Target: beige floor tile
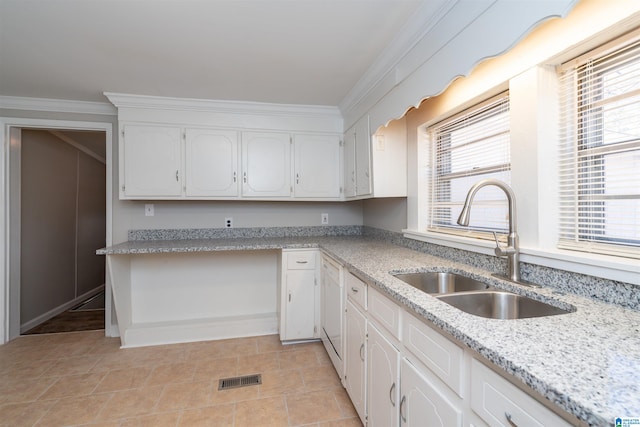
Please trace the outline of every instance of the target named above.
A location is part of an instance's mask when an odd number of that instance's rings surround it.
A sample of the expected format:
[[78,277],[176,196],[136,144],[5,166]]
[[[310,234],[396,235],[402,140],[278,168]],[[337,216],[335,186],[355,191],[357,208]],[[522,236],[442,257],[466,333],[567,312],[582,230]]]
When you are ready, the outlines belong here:
[[31,379],[39,377],[52,367],[55,361],[49,360],[47,361],[23,361],[15,363],[11,365],[5,366],[2,372],[0,372],[0,388],[4,385],[12,383],[16,381],[22,381],[26,379]]
[[120,369],[108,371],[100,383],[95,390],[94,393],[99,393],[125,390],[142,387],[146,381],[151,372],[151,368],[137,367],[139,368]]
[[187,409],[202,407],[209,405],[212,386],[212,381],[201,381],[199,382],[192,382],[166,385],[158,402],[155,409],[156,412],[164,412],[176,410]]
[[88,373],[98,362],[98,358],[94,356],[81,356],[77,357],[70,357],[56,360],[50,368],[42,374],[44,376],[62,376],[80,374]]
[[[103,421],[140,416],[150,414],[153,410],[160,397],[163,386],[153,386],[115,392],[102,409],[97,420]],[[104,395],[98,393],[97,397],[103,397]]]
[[298,426],[325,421],[342,419],[342,415],[334,394],[330,389],[302,394],[290,395],[286,397],[290,423],[293,426]]
[[90,373],[88,374],[84,374],[61,377],[48,389],[39,397],[39,400],[56,399],[60,399],[65,397],[89,395],[94,391],[105,375],[104,373]]
[[238,371],[238,356],[233,356],[235,357],[208,359],[203,359],[198,361],[196,366],[194,379],[197,380],[226,378],[236,376]]
[[334,395],[338,404],[343,418],[350,418],[358,416],[356,410],[351,401],[344,387],[339,389],[334,389]]
[[274,353],[269,353],[241,356],[238,357],[238,375],[244,375],[260,373],[271,371],[279,370],[280,368],[278,353],[272,352]]
[[281,395],[306,392],[306,388],[302,378],[300,370],[295,369],[293,370],[285,370],[266,372],[262,375],[262,383],[259,387],[260,397],[264,397],[277,395]]
[[250,386],[231,389],[223,390],[218,390],[218,382],[212,382],[212,389],[209,401],[209,405],[214,405],[237,402],[247,400],[257,399],[259,396],[259,386]]
[[171,412],[167,413],[155,414],[140,417],[124,419],[120,425],[122,427],[175,427],[177,424],[181,414],[180,412]]
[[155,385],[162,385],[176,383],[191,382],[194,377],[196,365],[195,363],[184,363],[177,363],[161,365],[156,366],[152,371],[147,380],[146,384],[150,386]]
[[279,335],[268,335],[256,337],[257,347],[258,353],[264,353],[284,351],[291,349],[291,346],[287,345],[283,345],[280,340]]
[[52,385],[57,381],[57,378],[37,378],[33,379],[17,380],[13,382],[0,387],[0,405],[11,403],[27,402],[36,400],[40,396]]
[[261,426],[266,427],[289,426],[287,408],[283,397],[274,397],[245,401],[236,403],[235,426],[240,427]]
[[305,385],[308,391],[327,389],[332,388],[342,388],[339,378],[333,366],[320,366],[303,369],[301,371]]
[[81,397],[76,397],[68,398],[57,401],[45,415],[39,421],[35,426],[61,426],[88,423],[95,421],[98,414],[104,405],[106,400],[104,396],[85,396]]
[[45,402],[40,401],[36,402],[19,403],[0,406],[0,426],[5,427],[31,427],[57,402],[53,401],[47,401]]
[[302,349],[289,351],[279,353],[280,363],[281,369],[298,369],[316,367],[320,366],[315,351],[311,348],[306,348]]
[[326,422],[322,422],[317,425],[320,427],[362,427],[363,425],[358,417],[354,417],[349,419],[335,420]]
[[234,422],[235,404],[228,404],[224,405],[206,407],[193,410],[187,410],[183,412],[178,425],[180,427],[234,427]]

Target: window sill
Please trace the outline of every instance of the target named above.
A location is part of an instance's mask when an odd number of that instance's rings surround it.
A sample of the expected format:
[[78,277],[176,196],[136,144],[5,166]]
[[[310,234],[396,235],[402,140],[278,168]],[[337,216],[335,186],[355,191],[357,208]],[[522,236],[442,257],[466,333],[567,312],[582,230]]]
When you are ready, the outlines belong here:
[[[619,257],[584,253],[556,249],[548,250],[523,246],[520,250],[521,254],[520,258],[522,262],[598,277],[640,285],[640,264],[637,260]],[[494,255],[495,242],[457,236],[411,230],[403,230],[404,237],[411,239],[488,255]]]

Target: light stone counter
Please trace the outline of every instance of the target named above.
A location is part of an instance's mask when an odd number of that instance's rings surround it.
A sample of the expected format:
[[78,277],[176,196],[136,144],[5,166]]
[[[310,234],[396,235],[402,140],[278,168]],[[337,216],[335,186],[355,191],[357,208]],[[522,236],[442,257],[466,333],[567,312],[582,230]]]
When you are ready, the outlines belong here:
[[[539,393],[551,402],[589,425],[613,425],[615,417],[640,417],[640,312],[570,294],[563,294],[552,288],[532,289],[494,278],[489,271],[402,247],[382,240],[358,236],[346,237],[309,237],[130,241],[97,251],[105,255],[251,250],[319,247],[343,263],[348,270],[382,291],[414,313],[431,323]],[[445,270],[463,273],[480,279],[496,287],[523,294],[566,308],[574,307],[576,312],[549,317],[513,320],[486,319],[467,314],[394,278],[388,272],[411,272]]]

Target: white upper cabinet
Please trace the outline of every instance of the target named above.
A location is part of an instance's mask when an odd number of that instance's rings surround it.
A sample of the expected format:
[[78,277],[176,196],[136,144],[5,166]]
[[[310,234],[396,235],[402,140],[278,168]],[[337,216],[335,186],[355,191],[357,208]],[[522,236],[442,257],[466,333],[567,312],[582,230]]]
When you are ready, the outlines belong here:
[[186,159],[185,165],[186,171],[186,189],[185,193],[187,197],[236,197],[239,193],[238,150],[238,131],[208,129],[186,129],[185,145]]
[[353,127],[344,133],[344,179],[344,198],[352,198],[356,196],[356,146],[355,133]]
[[367,115],[356,123],[354,127],[355,135],[355,150],[356,172],[356,196],[365,196],[371,194],[372,190],[371,185],[371,134],[369,124],[369,117]]
[[242,132],[242,161],[243,165],[242,192],[243,197],[263,197],[267,198],[278,197],[289,197],[291,193],[291,138],[289,133],[251,132]]
[[340,138],[336,135],[326,135],[294,134],[294,196],[298,198],[340,198]]
[[176,198],[181,197],[183,183],[181,131],[180,127],[129,125],[124,125],[121,131],[120,162],[120,198]]

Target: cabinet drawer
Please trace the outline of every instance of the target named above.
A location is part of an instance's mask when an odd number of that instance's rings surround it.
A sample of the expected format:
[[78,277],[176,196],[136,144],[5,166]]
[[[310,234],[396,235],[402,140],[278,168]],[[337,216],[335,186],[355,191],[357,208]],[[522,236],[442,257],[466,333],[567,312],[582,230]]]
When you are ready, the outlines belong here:
[[316,251],[295,251],[293,252],[287,252],[287,269],[291,270],[308,269],[315,269]]
[[491,426],[502,426],[509,427],[513,425],[524,426],[570,426],[567,422],[520,389],[498,374],[474,358],[471,363],[471,408]]
[[402,310],[400,306],[374,288],[370,288],[368,291],[368,303],[367,308],[370,316],[374,319],[397,339],[400,339],[401,329],[401,314]]
[[354,302],[358,306],[365,310],[367,309],[366,302],[367,304],[367,286],[364,282],[353,275],[352,273],[347,274],[345,283],[346,287],[346,291],[348,298]]
[[417,359],[429,369],[455,392],[458,396],[462,397],[463,369],[464,350],[446,338],[438,332],[415,317],[410,315],[406,315],[404,320],[403,333],[403,341],[405,348],[415,355]]

